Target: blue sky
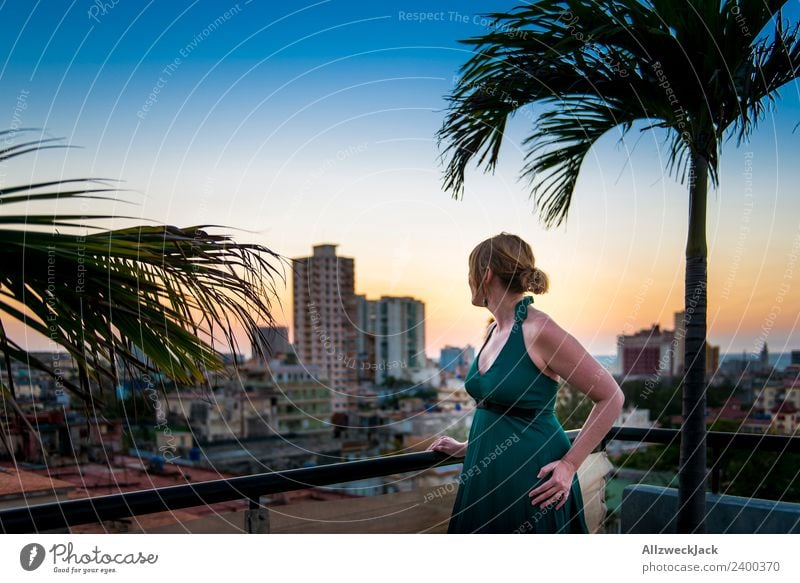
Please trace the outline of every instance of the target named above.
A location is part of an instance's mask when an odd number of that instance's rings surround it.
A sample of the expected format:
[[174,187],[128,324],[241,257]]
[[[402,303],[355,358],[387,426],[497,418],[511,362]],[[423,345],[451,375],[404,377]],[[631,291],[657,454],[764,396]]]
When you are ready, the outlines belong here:
[[[513,121],[496,175],[470,174],[464,201],[454,201],[441,188],[441,168],[434,139],[457,68],[470,54],[457,40],[484,32],[480,12],[511,8],[517,2],[262,2],[5,2],[0,5],[2,56],[0,105],[5,127],[38,126],[82,149],[46,152],[2,170],[3,180],[88,175],[121,178],[135,207],[116,205],[111,210],[174,224],[220,223],[241,229],[239,238],[259,241],[290,257],[307,254],[317,242],[338,242],[340,254],[355,257],[358,293],[413,295],[428,305],[427,350],[433,357],[444,344],[478,343],[486,312],[470,306],[466,275],[466,255],[482,239],[503,230],[519,233],[531,243],[541,267],[551,275],[553,290],[535,301],[596,353],[613,353],[616,334],[659,323],[671,329],[673,313],[683,305],[683,263],[688,205],[685,189],[665,174],[659,134],[633,132],[626,144],[619,145],[612,134],[602,139],[584,166],[567,226],[546,232],[533,214],[524,184],[517,180],[527,119]],[[800,224],[798,151],[800,100],[797,84],[784,89],[777,113],[768,115],[751,144],[724,146],[720,189],[709,194],[709,338],[725,352],[752,349],[775,302]],[[773,350],[800,348],[796,329],[800,300],[781,301],[782,313],[765,338]],[[636,293],[652,277],[654,282],[633,312]],[[291,325],[289,293],[279,318]],[[752,169],[752,183],[743,178],[744,168]],[[800,299],[796,281],[789,296]]]

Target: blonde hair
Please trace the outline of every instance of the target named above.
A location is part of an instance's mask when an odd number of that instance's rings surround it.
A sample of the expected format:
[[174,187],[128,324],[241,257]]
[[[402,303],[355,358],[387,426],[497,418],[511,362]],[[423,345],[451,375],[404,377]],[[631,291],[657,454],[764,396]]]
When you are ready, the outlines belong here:
[[535,265],[535,259],[530,245],[518,236],[505,232],[501,233],[479,243],[471,252],[469,258],[469,277],[471,282],[475,283],[480,282],[488,267],[505,283],[508,291],[512,293],[520,293],[528,291],[534,294],[542,294],[547,292],[549,288],[549,277]]

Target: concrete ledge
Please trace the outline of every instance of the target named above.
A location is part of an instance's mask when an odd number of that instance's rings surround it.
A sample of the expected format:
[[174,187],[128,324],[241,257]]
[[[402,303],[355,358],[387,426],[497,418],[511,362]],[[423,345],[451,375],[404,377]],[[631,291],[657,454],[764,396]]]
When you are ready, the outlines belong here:
[[[762,499],[708,493],[706,499],[706,532],[710,534],[743,534],[766,533],[775,534],[800,533],[800,504]],[[676,533],[675,527],[678,502],[678,489],[637,484],[626,487],[623,491],[621,507],[621,533],[644,534]]]

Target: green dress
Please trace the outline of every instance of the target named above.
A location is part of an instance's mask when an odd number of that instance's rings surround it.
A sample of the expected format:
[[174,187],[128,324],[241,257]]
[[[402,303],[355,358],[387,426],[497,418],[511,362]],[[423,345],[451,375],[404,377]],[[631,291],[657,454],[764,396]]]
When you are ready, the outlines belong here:
[[532,504],[528,492],[548,479],[551,473],[536,478],[541,467],[564,456],[572,445],[556,416],[554,407],[558,383],[540,371],[528,355],[521,328],[533,298],[526,296],[515,305],[515,322],[509,337],[495,361],[483,376],[478,369],[478,360],[494,329],[489,334],[483,346],[473,361],[465,379],[465,389],[476,400],[484,399],[505,406],[541,409],[540,413],[532,420],[483,408],[475,409],[453,509],[448,526],[448,533],[588,533],[583,510],[583,501],[577,475],[574,476],[570,494],[565,504],[556,511],[557,502],[545,508]]

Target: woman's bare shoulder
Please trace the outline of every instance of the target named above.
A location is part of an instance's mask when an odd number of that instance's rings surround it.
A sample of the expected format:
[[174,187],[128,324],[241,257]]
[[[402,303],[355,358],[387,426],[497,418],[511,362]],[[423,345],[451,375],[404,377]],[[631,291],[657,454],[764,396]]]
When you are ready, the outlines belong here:
[[555,321],[551,315],[541,310],[535,308],[529,304],[525,327],[526,331],[525,336],[535,338],[544,333],[566,333],[566,331]]
[[534,363],[545,375],[558,382],[561,378],[558,374],[547,366],[547,364],[537,352],[535,347],[537,339],[543,334],[551,335],[552,334],[559,335],[567,333],[555,321],[550,315],[529,305],[528,312],[523,329],[523,337],[530,357]]

